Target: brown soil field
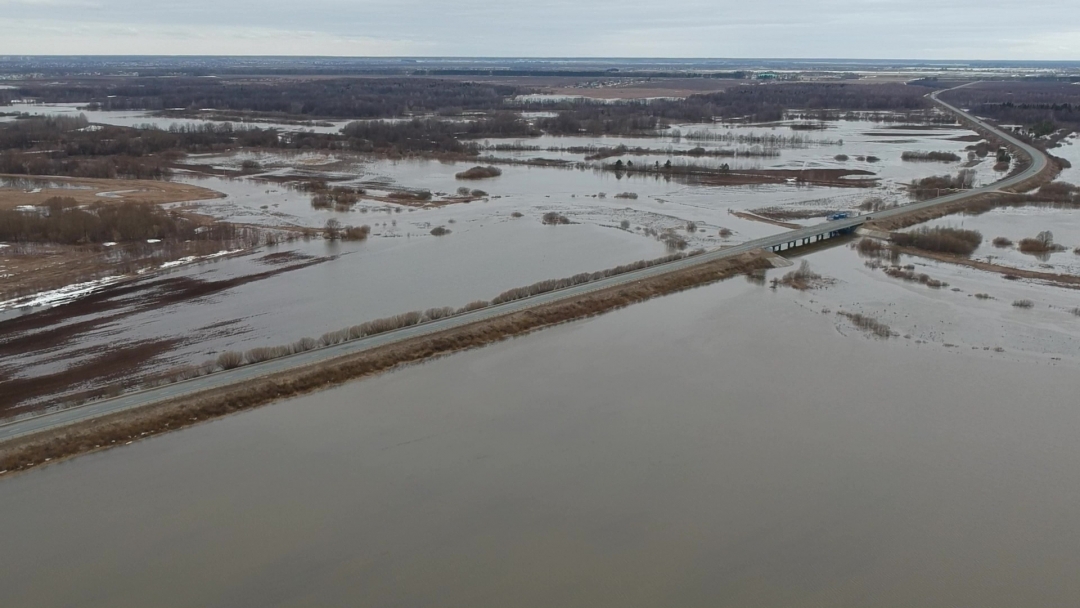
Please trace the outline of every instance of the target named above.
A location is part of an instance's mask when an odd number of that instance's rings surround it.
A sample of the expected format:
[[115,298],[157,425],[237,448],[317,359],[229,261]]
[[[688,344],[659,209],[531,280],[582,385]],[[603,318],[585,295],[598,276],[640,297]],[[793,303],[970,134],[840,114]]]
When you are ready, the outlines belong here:
[[711,283],[755,270],[771,268],[776,254],[755,251],[730,259],[707,263],[677,272],[599,291],[577,298],[392,344],[369,351],[266,377],[256,382],[213,390],[102,418],[83,424],[22,438],[0,446],[0,475],[22,471],[41,464],[107,448],[257,407],[283,399],[341,384],[350,380],[384,372],[403,365],[412,364],[493,343],[551,326],[600,314],[664,295]]
[[[6,178],[40,180],[46,182],[61,182],[72,185],[72,188],[42,188],[40,192],[32,193],[20,188],[0,188],[0,209],[11,209],[20,205],[34,205],[41,204],[52,197],[66,197],[75,199],[79,204],[134,202],[145,202],[155,204],[182,202],[220,198],[225,195],[213,190],[193,185],[166,181],[146,180],[70,178],[64,177],[11,175],[0,175]],[[98,196],[104,193],[116,193],[112,196]]]

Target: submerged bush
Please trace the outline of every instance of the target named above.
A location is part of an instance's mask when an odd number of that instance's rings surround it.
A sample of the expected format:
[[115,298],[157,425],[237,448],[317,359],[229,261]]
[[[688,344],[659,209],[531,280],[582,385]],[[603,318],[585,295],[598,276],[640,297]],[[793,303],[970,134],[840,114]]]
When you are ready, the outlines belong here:
[[982,241],[982,234],[976,231],[954,228],[936,227],[930,228],[924,227],[911,232],[893,234],[893,240],[897,245],[911,247],[928,251],[947,253],[961,255],[969,255],[977,249]]
[[371,230],[370,226],[366,225],[359,226],[361,227],[347,226],[341,231],[341,239],[346,240],[355,241],[367,239]]
[[1035,254],[1056,252],[1065,250],[1065,247],[1054,243],[1054,238],[1052,232],[1048,231],[1042,231],[1034,238],[1025,238],[1020,241],[1017,248],[1024,253],[1033,253]]
[[571,223],[567,217],[556,212],[547,212],[542,217],[542,223],[546,225],[567,225]]
[[461,180],[471,180],[491,178],[502,175],[501,169],[493,166],[476,166],[464,171],[456,174],[454,178]]
[[954,153],[950,152],[926,152],[906,151],[901,155],[901,159],[905,161],[926,161],[949,162],[957,162],[961,160],[961,157]]

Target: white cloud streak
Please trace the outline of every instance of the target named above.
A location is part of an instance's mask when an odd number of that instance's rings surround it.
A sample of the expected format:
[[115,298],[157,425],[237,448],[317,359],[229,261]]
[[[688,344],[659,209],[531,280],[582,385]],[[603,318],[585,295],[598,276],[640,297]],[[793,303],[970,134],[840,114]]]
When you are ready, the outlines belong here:
[[1021,3],[1010,0],[775,0],[750,4],[742,0],[687,0],[669,5],[652,0],[359,0],[197,0],[150,2],[143,0],[0,0],[0,54],[192,54],[533,56],[822,57],[940,59],[1080,59],[1080,36],[1071,24],[1080,23],[1080,4],[1074,0],[1043,0]]

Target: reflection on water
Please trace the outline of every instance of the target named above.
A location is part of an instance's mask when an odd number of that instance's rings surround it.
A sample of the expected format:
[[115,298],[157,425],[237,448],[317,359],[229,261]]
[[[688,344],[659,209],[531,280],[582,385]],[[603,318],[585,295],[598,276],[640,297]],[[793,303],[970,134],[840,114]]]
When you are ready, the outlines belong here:
[[1076,443],[1075,368],[990,360],[913,344],[840,336],[831,317],[794,305],[788,296],[738,280],[649,302],[588,321],[568,325],[49,468],[0,483],[0,605],[159,606],[507,606],[1032,606],[1071,605],[1080,594],[1080,446]]

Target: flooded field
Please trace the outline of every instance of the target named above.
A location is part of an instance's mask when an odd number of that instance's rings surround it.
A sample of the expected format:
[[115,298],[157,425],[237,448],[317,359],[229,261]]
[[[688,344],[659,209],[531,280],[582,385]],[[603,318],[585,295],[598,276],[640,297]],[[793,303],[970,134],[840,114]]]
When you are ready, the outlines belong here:
[[[1080,414],[1073,406],[1080,340],[1061,341],[1056,361],[1024,355],[1014,332],[1066,326],[1062,319],[1016,316],[1000,302],[969,322],[970,291],[990,278],[949,276],[965,294],[891,282],[844,247],[810,255],[811,266],[837,282],[817,291],[774,290],[739,279],[663,298],[605,315],[54,466],[0,482],[0,535],[19,552],[0,551],[0,602],[4,605],[167,605],[293,606],[359,603],[368,605],[809,606],[969,606],[1068,605],[1080,594],[1078,579],[1080,448],[1074,438]],[[859,303],[869,312],[896,311],[887,321],[902,333],[902,318],[920,327],[950,314],[943,332],[957,332],[972,345],[995,344],[998,328],[1012,336],[1006,353],[865,336],[834,311]]]
[[[815,217],[790,219],[796,223],[814,223],[831,211],[858,211],[869,197],[888,204],[908,201],[903,186],[914,179],[973,165],[979,183],[997,178],[988,160],[935,163],[902,161],[903,151],[950,151],[966,159],[971,132],[951,125],[903,125],[857,120],[815,123],[809,131],[798,120],[768,125],[677,125],[660,137],[542,137],[526,140],[483,140],[482,153],[518,163],[541,157],[575,163],[575,168],[500,164],[501,175],[487,180],[459,180],[455,175],[482,161],[395,160],[339,152],[246,150],[238,153],[190,155],[184,163],[217,171],[238,172],[248,160],[257,163],[259,175],[231,178],[180,170],[173,180],[224,193],[224,198],[168,206],[270,229],[320,229],[332,218],[346,225],[372,227],[364,243],[294,242],[140,278],[99,291],[90,302],[58,309],[35,321],[32,309],[0,311],[0,377],[36,389],[0,402],[0,416],[54,403],[80,392],[211,360],[224,351],[285,344],[384,316],[431,307],[456,306],[535,282],[662,256],[674,247],[716,249],[788,229],[735,214],[759,210],[810,211]],[[734,169],[832,170],[849,169],[872,172],[873,187],[810,186],[799,182],[734,187],[707,185],[667,176],[606,171],[600,166],[620,160],[639,164],[698,163],[715,168],[727,163]],[[286,180],[321,179],[365,190],[359,202],[346,210],[314,208],[310,196]],[[142,112],[92,112],[88,119],[111,124],[169,126]],[[433,204],[387,202],[400,191],[433,192]],[[624,152],[598,160],[587,160],[595,151],[621,145],[652,150],[647,154]],[[15,110],[78,112],[76,103],[58,106],[17,106]],[[461,187],[484,191],[469,202],[451,202]],[[570,225],[544,226],[540,218],[549,212],[563,215]],[[6,185],[31,190],[51,182],[11,180]],[[694,149],[705,151],[698,157],[677,154]],[[450,231],[442,237],[431,235],[436,227]],[[708,156],[730,150],[735,156]]]
[[[1080,214],[1074,209],[1055,209],[1048,207],[1029,206],[996,209],[978,216],[958,216],[943,218],[926,224],[930,226],[940,226],[955,227],[978,231],[983,235],[983,242],[971,257],[1010,267],[1048,272],[1080,275],[1080,256],[1073,251],[1080,248]],[[1050,231],[1056,244],[1061,246],[1060,250],[1042,254],[1031,254],[1020,251],[1016,244],[1026,238],[1034,238],[1043,231]],[[1002,236],[1014,244],[1006,246],[995,246],[993,240]]]
[[[138,128],[149,126],[161,129],[168,129],[173,126],[187,127],[204,125],[211,121],[202,119],[180,118],[161,116],[155,116],[152,112],[143,110],[115,111],[87,110],[84,103],[61,103],[39,104],[15,103],[2,108],[4,112],[37,115],[77,116],[83,113],[91,123]],[[309,131],[321,133],[337,133],[347,121],[334,121],[332,126],[299,125],[284,123],[262,122],[243,122],[232,122],[235,128],[274,128],[285,132],[300,131]],[[15,120],[12,116],[0,117],[0,121]]]
[[[263,249],[253,254],[185,267],[101,292],[86,301],[24,317],[17,310],[0,314],[0,330],[6,334],[0,345],[0,368],[10,379],[37,380],[42,388],[66,378],[73,382],[64,392],[109,384],[118,378],[113,374],[79,372],[107,359],[119,363],[126,349],[158,345],[151,358],[142,353],[135,368],[141,374],[160,372],[184,364],[199,364],[225,350],[244,350],[259,346],[274,346],[401,312],[443,306],[461,306],[477,299],[488,299],[509,288],[664,255],[665,247],[655,240],[636,238],[626,231],[583,225],[553,227],[510,218],[481,232],[457,224],[451,238],[410,238],[404,234],[356,244],[316,240]],[[23,401],[23,408],[41,401]]]

